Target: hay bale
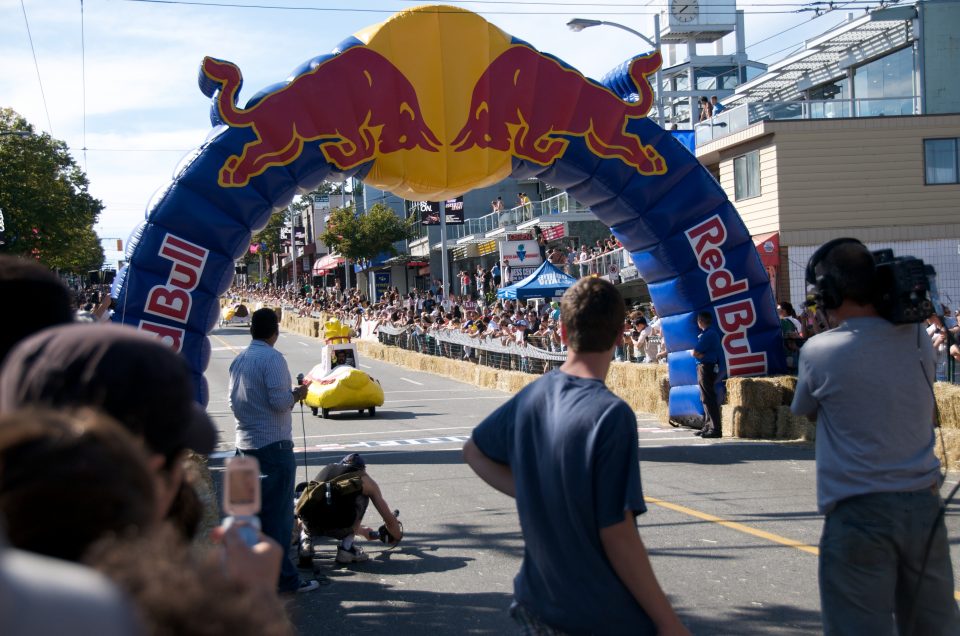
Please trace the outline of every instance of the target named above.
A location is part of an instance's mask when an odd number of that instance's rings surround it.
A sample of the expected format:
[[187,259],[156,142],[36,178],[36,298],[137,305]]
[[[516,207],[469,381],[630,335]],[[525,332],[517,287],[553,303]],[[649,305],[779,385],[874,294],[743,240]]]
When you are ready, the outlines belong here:
[[751,406],[747,407],[733,404],[728,404],[721,408],[722,415],[721,420],[723,434],[728,437],[773,439],[776,429],[777,414],[774,410],[767,408],[756,408]]
[[949,428],[941,428],[936,431],[935,440],[935,453],[943,465],[951,472],[960,470],[960,429]]
[[960,429],[960,386],[944,382],[938,382],[934,384],[934,392],[940,420],[941,426],[946,429]]
[[632,409],[639,412],[649,413],[659,416],[666,422],[668,408],[667,399],[663,392],[663,384],[668,372],[666,365],[639,364],[629,363],[613,363],[606,379],[606,384],[611,391],[630,405]]
[[816,424],[805,417],[794,415],[788,406],[782,406],[777,409],[776,434],[776,439],[814,441],[815,440],[816,430]]
[[727,403],[735,407],[775,409],[783,403],[783,386],[776,382],[774,378],[737,378],[729,378],[726,383],[727,393]]
[[798,381],[796,376],[776,376],[776,377],[765,378],[778,387],[781,392],[781,405],[788,406],[792,403]]

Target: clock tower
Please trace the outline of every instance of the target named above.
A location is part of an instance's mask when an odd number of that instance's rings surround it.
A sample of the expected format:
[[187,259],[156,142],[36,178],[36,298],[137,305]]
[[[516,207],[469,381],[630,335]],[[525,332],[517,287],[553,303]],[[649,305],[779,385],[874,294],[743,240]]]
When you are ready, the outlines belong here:
[[685,41],[692,37],[696,42],[709,43],[721,38],[735,30],[737,21],[735,0],[667,0],[668,27],[662,36],[663,41],[671,40],[675,42]]
[[[737,10],[736,0],[665,0],[665,16],[666,28],[660,33],[664,51],[664,62],[662,70],[665,120],[691,130],[698,122],[700,115],[699,98],[717,96],[720,100],[732,94],[737,85],[748,80],[754,69],[766,69],[765,65],[750,61],[747,57],[743,35],[743,12]],[[732,33],[736,33],[736,50],[732,55],[723,52],[723,38]],[[698,49],[698,45],[714,45],[709,53]]]

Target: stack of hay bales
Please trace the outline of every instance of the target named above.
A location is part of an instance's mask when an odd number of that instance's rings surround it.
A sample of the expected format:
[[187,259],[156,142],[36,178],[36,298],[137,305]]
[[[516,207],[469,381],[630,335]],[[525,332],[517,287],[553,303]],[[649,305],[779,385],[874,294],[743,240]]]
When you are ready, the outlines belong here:
[[798,417],[792,414],[790,407],[796,387],[796,378],[791,376],[763,378],[733,378],[726,380],[727,402],[723,409],[723,434],[730,437],[795,440],[799,439],[809,441],[815,439],[815,424],[803,417]]
[[960,386],[942,382],[938,382],[934,386],[940,424],[935,436],[935,452],[942,463],[950,470],[960,470]]
[[664,386],[669,392],[668,365],[623,363],[613,362],[606,379],[606,384],[611,391],[629,404],[634,411],[653,414],[665,423],[668,418],[668,408],[667,397],[664,393]]
[[355,341],[359,352],[364,356],[394,364],[415,370],[439,375],[481,387],[515,393],[541,376],[530,374],[493,368],[466,361],[428,355],[367,341]]

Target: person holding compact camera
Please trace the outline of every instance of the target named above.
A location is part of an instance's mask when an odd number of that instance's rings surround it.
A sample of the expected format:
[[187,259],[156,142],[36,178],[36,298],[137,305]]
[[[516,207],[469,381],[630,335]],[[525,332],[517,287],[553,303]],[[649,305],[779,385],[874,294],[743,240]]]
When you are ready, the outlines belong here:
[[[801,350],[793,412],[817,420],[816,455],[818,508],[825,516],[819,555],[819,578],[824,634],[959,634],[960,628],[940,488],[940,464],[934,454],[934,359],[931,343],[920,321],[929,314],[930,300],[898,289],[898,281],[910,279],[912,289],[925,286],[922,261],[909,257],[894,259],[890,251],[873,254],[855,238],[830,241],[813,253],[806,270],[806,283],[815,288],[816,305],[824,311],[833,328],[810,338]],[[883,373],[893,367],[898,373]]]

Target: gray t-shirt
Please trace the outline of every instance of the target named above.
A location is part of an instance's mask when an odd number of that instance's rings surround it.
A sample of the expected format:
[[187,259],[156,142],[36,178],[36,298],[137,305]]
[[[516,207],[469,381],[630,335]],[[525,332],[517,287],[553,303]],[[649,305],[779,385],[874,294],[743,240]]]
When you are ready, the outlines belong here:
[[939,462],[934,454],[933,352],[930,340],[918,324],[896,325],[878,317],[848,319],[835,329],[814,336],[801,349],[797,388],[791,408],[796,415],[817,416],[816,452],[818,509],[826,514],[841,500],[861,494],[920,490],[940,483]]

